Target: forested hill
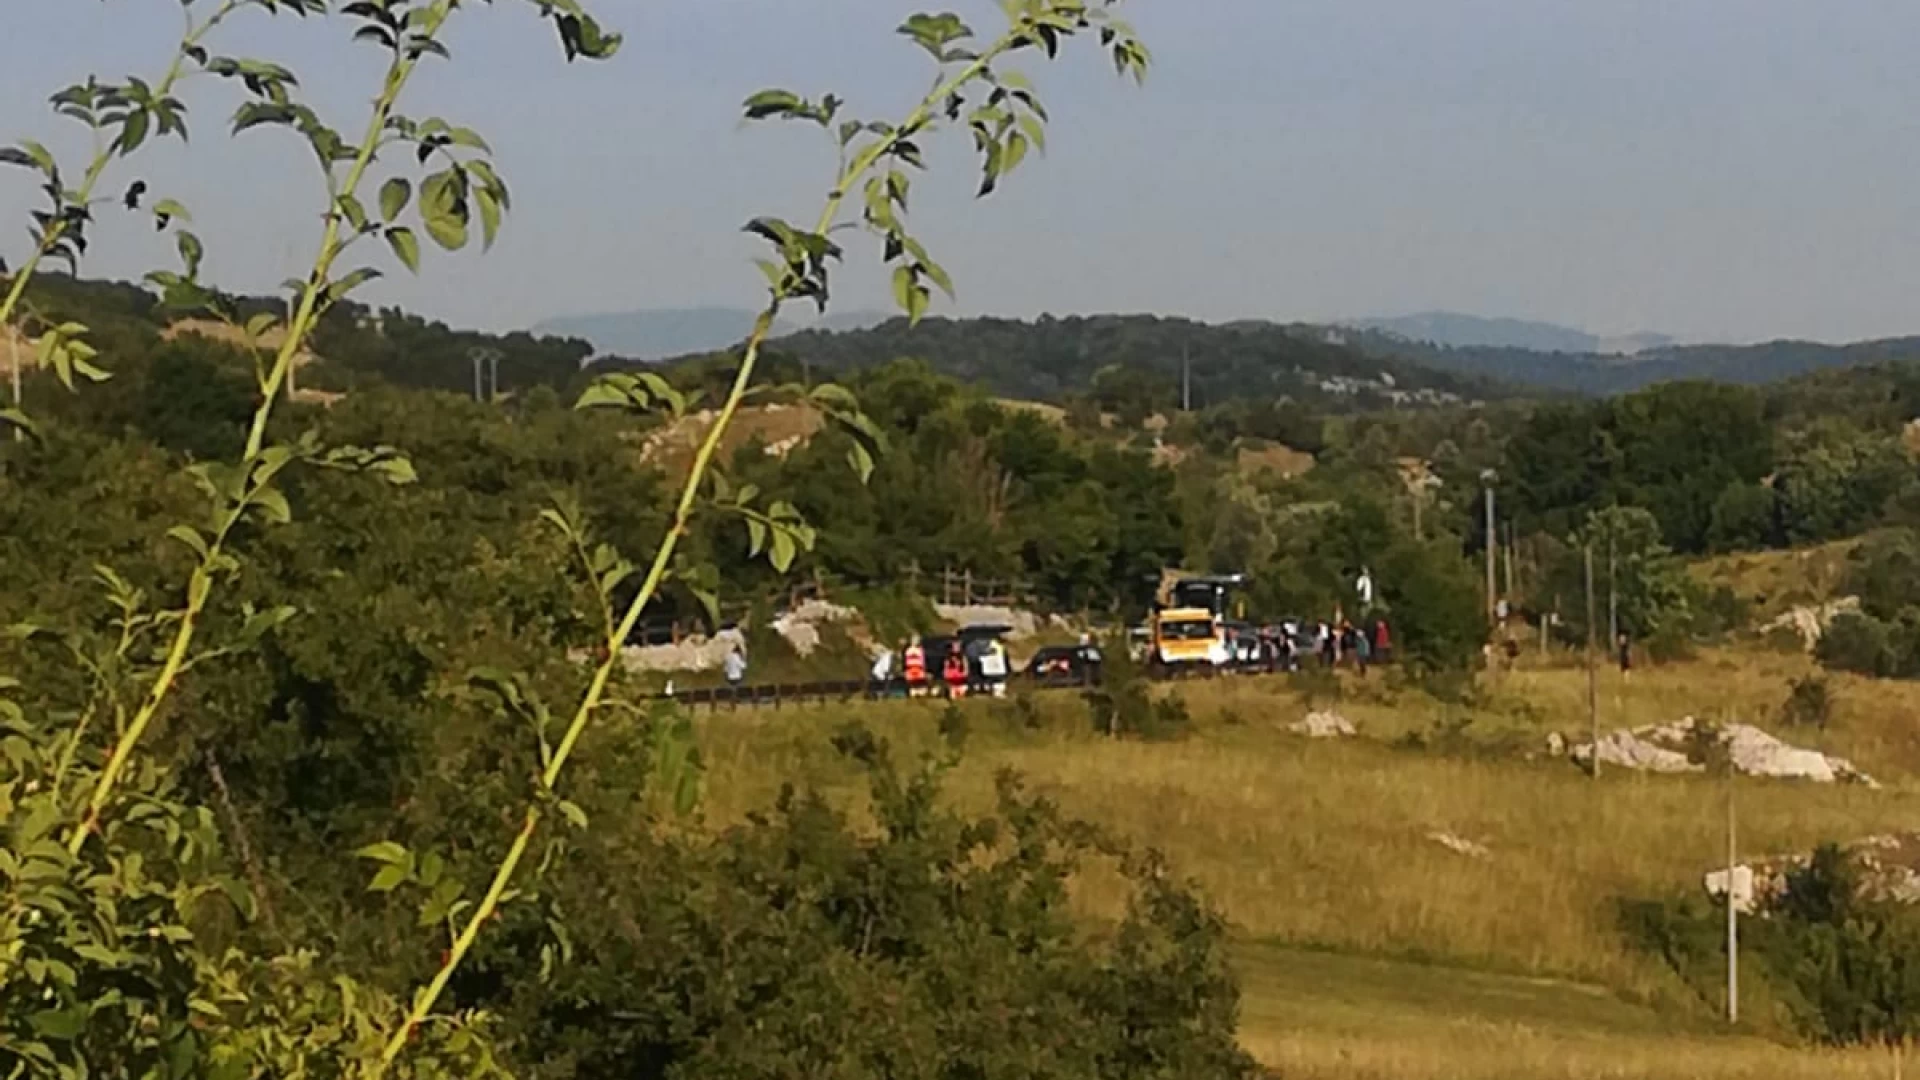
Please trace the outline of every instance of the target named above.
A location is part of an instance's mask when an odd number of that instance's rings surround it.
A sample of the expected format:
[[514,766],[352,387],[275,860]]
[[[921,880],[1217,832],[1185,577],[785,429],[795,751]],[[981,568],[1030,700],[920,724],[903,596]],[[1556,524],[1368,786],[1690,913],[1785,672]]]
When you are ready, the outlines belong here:
[[1338,332],[1261,322],[1215,325],[1145,314],[1020,320],[996,318],[928,319],[912,327],[900,318],[866,330],[846,332],[807,331],[779,339],[777,349],[821,371],[871,368],[901,357],[921,358],[942,374],[986,386],[992,393],[1011,398],[1056,402],[1082,394],[1136,396],[1142,393],[1168,405],[1177,403],[1184,360],[1190,365],[1194,406],[1200,407],[1232,400],[1281,396],[1328,407],[1442,403],[1506,396],[1494,383],[1392,357],[1366,354],[1339,343]]
[[1801,341],[1779,341],[1747,346],[1721,345],[1669,346],[1627,355],[1538,351],[1518,348],[1444,346],[1377,331],[1353,331],[1350,342],[1369,354],[1403,363],[1429,366],[1460,375],[1545,390],[1602,396],[1625,393],[1666,381],[1703,380],[1752,385],[1769,384],[1820,371],[1920,359],[1920,337],[1893,338],[1838,345]]

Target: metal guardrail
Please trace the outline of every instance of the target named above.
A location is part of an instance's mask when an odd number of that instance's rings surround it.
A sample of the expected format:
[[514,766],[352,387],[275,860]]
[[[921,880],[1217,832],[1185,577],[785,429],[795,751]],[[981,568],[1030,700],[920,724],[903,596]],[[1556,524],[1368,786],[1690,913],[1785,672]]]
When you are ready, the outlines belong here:
[[[880,683],[869,679],[789,682],[695,688],[648,695],[642,700],[677,703],[691,708],[706,707],[710,709],[773,708],[837,701],[870,700],[944,700],[952,697],[945,683],[932,681],[922,684],[922,691],[916,698],[905,679],[896,678]],[[1197,665],[1178,667],[1161,673],[1147,672],[1145,677],[1159,682],[1228,677],[1287,675],[1298,669],[1258,662],[1244,662],[1221,666]],[[1085,677],[1070,675],[1037,676],[1021,674],[1004,681],[1009,690],[1025,687],[1038,691],[1091,690],[1103,685],[1099,676]],[[977,684],[971,684],[966,696],[977,696]]]

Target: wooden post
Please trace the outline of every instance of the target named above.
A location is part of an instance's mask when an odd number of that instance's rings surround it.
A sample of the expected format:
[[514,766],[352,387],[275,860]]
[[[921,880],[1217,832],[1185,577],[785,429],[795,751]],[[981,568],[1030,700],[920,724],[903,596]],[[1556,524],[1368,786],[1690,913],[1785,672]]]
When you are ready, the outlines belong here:
[[1615,540],[1610,530],[1608,540],[1608,567],[1607,571],[1608,589],[1608,623],[1609,631],[1607,640],[1610,649],[1616,647],[1620,631],[1618,622],[1616,577],[1617,555]]
[[1590,768],[1591,776],[1596,779],[1600,776],[1600,733],[1595,655],[1596,616],[1595,611],[1593,554],[1591,544],[1585,547],[1585,575],[1587,610],[1587,639],[1586,658],[1588,693],[1588,703],[1592,744]]
[[974,602],[974,583],[972,569],[967,569],[963,581],[963,604],[970,607]]

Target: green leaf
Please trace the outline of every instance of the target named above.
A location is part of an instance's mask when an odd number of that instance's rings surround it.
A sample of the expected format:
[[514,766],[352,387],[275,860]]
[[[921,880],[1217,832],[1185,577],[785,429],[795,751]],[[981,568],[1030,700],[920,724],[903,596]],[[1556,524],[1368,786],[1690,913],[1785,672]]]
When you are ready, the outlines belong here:
[[382,276],[378,269],[364,267],[355,270],[328,285],[325,294],[327,303],[331,304],[343,299],[355,289],[369,281],[376,279]]
[[797,553],[795,539],[791,532],[783,528],[774,528],[771,533],[771,543],[768,555],[770,563],[777,572],[784,573],[791,568]]
[[895,269],[892,280],[895,304],[901,311],[911,314],[917,282],[913,267],[909,264],[902,264]]
[[700,604],[707,615],[710,625],[717,628],[720,624],[719,605],[718,594],[711,590],[694,587],[690,587],[689,591]]
[[355,233],[368,231],[369,220],[363,204],[353,194],[341,194],[336,201],[336,206],[344,219]]
[[400,844],[390,841],[383,841],[361,848],[353,853],[356,858],[368,859],[387,864],[403,864],[409,857],[409,851]]
[[681,773],[676,782],[674,796],[674,808],[677,815],[683,817],[691,813],[697,804],[700,790],[699,774],[690,769]]
[[12,408],[0,408],[0,428],[10,428],[38,441],[41,437],[39,429],[33,420],[23,411]]
[[51,178],[57,175],[58,169],[54,158],[44,145],[32,140],[23,140],[19,145],[20,150],[25,153],[33,166]]
[[406,486],[418,482],[418,474],[410,458],[403,454],[396,453],[379,459],[368,466],[369,471],[374,473],[391,486]]
[[378,871],[368,886],[369,891],[386,893],[390,892],[406,881],[410,874],[409,867],[404,864],[391,864]]
[[786,90],[766,89],[749,96],[742,105],[745,116],[748,120],[758,120],[770,117],[791,115],[802,107],[803,101],[798,95]]
[[1008,133],[1005,140],[1002,167],[1003,173],[1010,173],[1024,160],[1028,147],[1028,142],[1024,135],[1017,131]]
[[120,134],[116,140],[115,147],[122,156],[130,155],[143,144],[150,129],[150,113],[142,107],[129,112],[123,121]]
[[395,227],[387,230],[385,236],[390,248],[403,265],[413,273],[419,273],[420,255],[420,245],[417,237],[409,227]]
[[162,199],[153,206],[153,212],[163,229],[167,223],[174,221],[188,222],[192,220],[189,211],[175,199]]
[[292,521],[291,509],[286,496],[278,490],[271,488],[262,488],[254,493],[249,501],[260,510],[263,520],[269,524],[286,524]]
[[620,387],[608,381],[602,380],[592,384],[584,390],[573,407],[577,410],[610,407],[626,408],[632,404],[628,393]]
[[33,1028],[43,1037],[63,1041],[77,1040],[86,1030],[90,1016],[89,1010],[82,1005],[63,1010],[43,1010],[32,1014],[28,1019]]
[[182,524],[175,526],[167,531],[166,535],[184,545],[204,560],[208,556],[209,548],[205,539],[197,530],[190,526]]
[[411,185],[405,178],[396,177],[384,182],[380,192],[380,204],[384,220],[391,223],[403,212],[411,197]]
[[452,213],[448,212],[428,217],[424,221],[424,225],[429,235],[439,246],[448,251],[458,251],[466,245],[468,237],[468,227],[466,221]]
[[177,245],[189,279],[197,278],[204,254],[204,249],[199,239],[193,233],[182,230],[178,235]]
[[875,469],[875,465],[871,452],[863,442],[855,441],[848,453],[848,460],[863,485],[868,483]]
[[453,127],[448,130],[447,134],[454,145],[479,150],[488,154],[492,153],[490,145],[477,133],[468,128],[460,127]]
[[490,250],[498,234],[502,218],[502,208],[492,192],[485,187],[476,187],[473,192],[473,199],[478,208],[482,224],[483,250]]
[[562,800],[558,805],[561,812],[568,822],[576,829],[585,829],[588,824],[588,818],[584,810],[573,802]]

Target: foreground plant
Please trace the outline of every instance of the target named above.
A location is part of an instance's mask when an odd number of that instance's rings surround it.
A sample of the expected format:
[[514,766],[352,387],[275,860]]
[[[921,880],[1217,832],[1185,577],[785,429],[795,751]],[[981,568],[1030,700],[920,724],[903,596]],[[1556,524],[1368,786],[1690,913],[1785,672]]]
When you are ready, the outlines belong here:
[[[747,340],[731,388],[693,457],[667,530],[643,576],[608,546],[593,545],[579,520],[558,510],[549,518],[577,548],[602,608],[606,633],[593,673],[556,746],[546,743],[547,710],[518,688],[502,699],[541,733],[542,771],[507,852],[479,901],[471,906],[436,972],[420,991],[382,1056],[385,1062],[400,1058],[413,1031],[427,1022],[485,927],[508,898],[543,823],[554,809],[582,828],[586,817],[558,791],[567,764],[592,721],[613,703],[609,691],[625,645],[645,610],[672,576],[676,553],[709,486],[712,508],[744,518],[752,550],[784,572],[800,550],[811,550],[815,535],[790,505],[776,501],[762,511],[753,504],[759,492],[735,487],[713,465],[726,430],[749,395],[760,352],[785,304],[803,299],[825,310],[831,295],[831,269],[844,253],[832,235],[856,224],[880,240],[898,305],[915,321],[927,310],[933,287],[952,295],[951,279],[906,227],[912,176],[925,168],[923,144],[943,127],[962,126],[970,133],[981,162],[980,196],[988,195],[1035,150],[1043,149],[1046,113],[1029,79],[1005,65],[1010,56],[1029,49],[1053,58],[1067,39],[1093,33],[1122,75],[1143,78],[1150,57],[1129,26],[1110,13],[1117,0],[1004,0],[1009,25],[996,37],[982,41],[956,14],[914,15],[899,30],[932,57],[940,71],[935,86],[896,123],[843,118],[844,101],[831,93],[816,99],[778,88],[755,93],[742,106],[748,120],[783,119],[815,124],[832,135],[840,152],[840,167],[814,224],[808,229],[774,217],[756,219],[745,228],[768,243],[772,257],[757,261],[768,285],[768,299]],[[586,392],[579,405],[681,414],[685,400],[656,374],[609,375]],[[851,463],[864,479],[871,471],[880,436],[841,389],[827,385],[813,392],[812,401],[857,436]],[[361,853],[384,864],[375,885],[390,888],[408,875],[415,856],[397,845],[378,845]],[[617,591],[638,575],[639,587],[615,618]],[[859,199],[857,217],[846,214],[851,199]]]
[[[901,31],[937,60],[938,85],[897,123],[842,120],[840,100],[766,90],[746,102],[748,118],[811,121],[835,138],[842,165],[812,229],[765,217],[747,226],[773,249],[762,265],[770,293],[718,415],[699,446],[662,541],[644,573],[598,542],[579,514],[558,507],[547,517],[571,542],[599,600],[605,646],[584,691],[552,743],[553,717],[514,674],[477,679],[538,733],[541,767],[513,843],[478,901],[467,900],[448,859],[385,842],[360,853],[380,864],[375,889],[419,888],[422,926],[448,928],[445,960],[406,1004],[346,976],[318,979],[313,956],[296,948],[264,949],[230,926],[231,948],[200,939],[210,925],[245,924],[256,899],[244,883],[226,876],[211,815],[170,794],[175,777],[144,752],[190,670],[251,647],[297,613],[287,608],[219,610],[220,588],[240,572],[244,539],[293,515],[282,481],[298,466],[348,469],[407,484],[413,467],[391,448],[330,447],[312,433],[275,442],[276,405],[319,319],[380,271],[343,261],[361,240],[378,239],[408,269],[418,269],[422,233],[448,251],[492,239],[510,199],[478,134],[442,119],[408,119],[398,105],[422,62],[445,55],[444,28],[466,6],[455,0],[360,0],[340,10],[388,61],[358,140],[343,135],[300,99],[296,75],[274,63],[212,56],[191,43],[182,55],[245,90],[234,130],[281,129],[299,137],[319,163],[328,193],[312,268],[292,289],[288,318],[243,316],[200,280],[201,241],[179,230],[182,270],[149,276],[170,307],[218,317],[255,346],[277,332],[278,346],[254,349],[257,402],[238,461],[195,466],[191,473],[210,504],[206,518],[168,531],[193,563],[181,601],[166,607],[103,566],[110,613],[100,626],[75,630],[21,627],[18,635],[65,652],[86,687],[80,709],[55,715],[13,682],[0,687],[0,817],[11,830],[0,877],[0,1072],[12,1075],[387,1075],[486,1075],[494,1069],[483,1017],[443,1008],[447,986],[494,915],[524,893],[524,862],[553,814],[584,828],[586,814],[563,797],[559,784],[591,722],[619,703],[612,693],[620,650],[643,612],[670,582],[714,600],[705,575],[681,564],[678,547],[702,505],[742,518],[753,550],[784,571],[816,538],[796,510],[718,472],[714,459],[729,424],[747,398],[763,344],[784,304],[801,299],[826,307],[839,230],[859,225],[880,239],[900,306],[915,320],[951,281],[904,225],[909,194],[928,137],[941,127],[964,125],[975,139],[985,195],[1043,142],[1045,114],[1029,82],[1004,62],[1027,48],[1053,56],[1066,38],[1096,33],[1122,72],[1140,76],[1147,54],[1104,1],[1008,0],[1005,33],[982,42],[954,15],[912,17]],[[580,404],[680,414],[686,403],[666,382],[646,374],[609,377],[592,387]],[[846,391],[827,385],[803,393],[856,438],[849,462],[865,478],[885,441]],[[569,56],[606,57],[619,45],[572,0],[531,0],[556,26]],[[656,739],[656,777],[683,810],[698,792],[685,720]],[[382,151],[407,148],[427,175],[384,175]],[[57,326],[41,336],[84,364],[92,358]],[[160,226],[179,229],[187,214],[177,202],[154,207]],[[257,2],[268,10],[321,11],[319,0]],[[66,224],[35,258],[59,257]],[[543,865],[560,852],[563,838],[549,838]]]
[[[226,896],[246,915],[254,898],[216,873],[211,815],[172,798],[167,770],[138,756],[188,670],[250,646],[296,613],[286,608],[239,611],[230,639],[212,647],[200,640],[217,588],[242,569],[234,546],[248,531],[290,521],[292,509],[280,482],[298,465],[366,472],[399,485],[413,480],[411,464],[389,448],[328,447],[313,433],[270,444],[271,427],[282,389],[321,316],[380,271],[366,266],[339,273],[340,261],[359,241],[378,237],[408,269],[418,269],[421,248],[409,219],[447,251],[465,247],[475,221],[490,244],[509,201],[478,134],[438,118],[412,120],[397,107],[423,61],[449,55],[442,38],[459,0],[359,0],[341,10],[389,61],[359,138],[348,140],[299,99],[295,73],[272,62],[212,55],[202,43],[206,32],[242,5],[307,15],[326,11],[320,0],[230,0],[190,27],[168,77],[155,89],[136,79],[117,89],[90,83],[55,97],[63,112],[117,136],[95,157],[79,189],[67,190],[52,159],[33,143],[6,156],[45,174],[54,210],[36,215],[35,251],[12,279],[0,315],[10,316],[40,263],[83,253],[97,185],[112,157],[137,149],[149,130],[185,135],[184,108],[170,91],[188,65],[241,84],[249,98],[234,115],[234,131],[278,127],[298,135],[314,155],[327,186],[321,233],[310,271],[294,283],[288,320],[258,315],[241,327],[233,308],[198,279],[204,249],[193,233],[178,233],[183,270],[149,275],[172,308],[209,313],[256,343],[277,330],[278,349],[254,349],[258,400],[240,461],[197,465],[190,472],[210,502],[206,519],[168,530],[194,561],[180,606],[152,610],[147,595],[105,567],[98,572],[114,615],[94,633],[19,626],[13,635],[62,648],[86,678],[86,703],[72,716],[33,713],[16,701],[0,700],[0,811],[10,833],[0,864],[0,1071],[6,1075],[299,1075],[313,1063],[366,1061],[385,1041],[392,1005],[348,981],[314,986],[300,954],[276,960],[197,947],[194,928],[209,897]],[[555,24],[568,57],[609,57],[619,45],[573,0],[529,0]],[[422,1069],[442,1057],[463,1075],[486,1073],[491,1058],[469,1030],[470,1017],[445,1017],[428,1035]],[[73,325],[43,331],[39,347],[61,378],[104,378]],[[396,147],[439,167],[418,181],[394,174],[372,194],[380,154]],[[153,207],[162,228],[185,221],[185,208],[168,200]],[[136,182],[125,201],[136,206],[146,187]]]

